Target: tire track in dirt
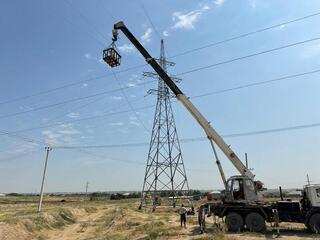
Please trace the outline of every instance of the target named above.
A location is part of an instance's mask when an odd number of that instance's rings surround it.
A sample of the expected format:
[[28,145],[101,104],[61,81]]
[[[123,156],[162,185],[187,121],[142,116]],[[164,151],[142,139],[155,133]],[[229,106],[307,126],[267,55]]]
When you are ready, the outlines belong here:
[[78,219],[77,222],[71,225],[67,226],[62,229],[52,230],[45,232],[45,239],[52,240],[62,240],[60,239],[66,240],[85,239],[89,237],[88,235],[88,231],[93,229],[94,225],[91,223],[93,223],[104,215],[106,211],[97,211],[99,212],[82,214],[81,216],[77,216]]

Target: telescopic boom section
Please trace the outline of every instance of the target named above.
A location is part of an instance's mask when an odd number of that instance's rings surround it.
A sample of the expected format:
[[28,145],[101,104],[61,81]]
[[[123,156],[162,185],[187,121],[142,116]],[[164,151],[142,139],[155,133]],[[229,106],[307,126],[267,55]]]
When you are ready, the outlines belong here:
[[[246,167],[232,150],[225,142],[222,138],[214,129],[207,120],[198,110],[193,104],[183,93],[158,63],[147,51],[128,29],[122,21],[120,21],[114,25],[114,30],[121,30],[136,48],[143,56],[146,60],[149,65],[153,68],[175,95],[187,109],[200,125],[203,129],[209,139],[213,140],[232,163],[240,173],[241,175],[245,175],[252,179],[254,178],[254,174],[248,169]],[[114,31],[115,38],[116,40],[116,31]]]

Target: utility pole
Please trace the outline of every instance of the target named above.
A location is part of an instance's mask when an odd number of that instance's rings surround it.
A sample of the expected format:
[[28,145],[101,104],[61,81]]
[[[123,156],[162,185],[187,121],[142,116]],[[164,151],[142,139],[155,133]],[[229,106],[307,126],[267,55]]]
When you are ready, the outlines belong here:
[[310,185],[310,181],[309,174],[307,174],[307,181],[308,185]]
[[42,180],[41,188],[40,192],[40,196],[38,206],[38,213],[42,212],[41,211],[43,198],[43,194],[45,179],[46,177],[47,165],[49,154],[49,153],[52,149],[51,147],[47,146],[46,148],[45,146],[46,155],[45,160],[43,173]]
[[87,180],[85,190],[85,196],[87,199],[88,193],[89,182]]
[[245,152],[245,160],[246,168],[249,169],[248,164],[247,152],[246,154]]

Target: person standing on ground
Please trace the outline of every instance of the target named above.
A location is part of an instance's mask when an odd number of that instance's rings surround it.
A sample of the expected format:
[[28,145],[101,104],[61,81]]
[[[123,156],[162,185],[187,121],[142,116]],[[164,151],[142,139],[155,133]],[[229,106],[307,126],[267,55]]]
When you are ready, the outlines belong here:
[[184,206],[182,203],[180,210],[179,208],[180,220],[181,228],[182,226],[183,224],[186,229],[186,220],[187,210]]

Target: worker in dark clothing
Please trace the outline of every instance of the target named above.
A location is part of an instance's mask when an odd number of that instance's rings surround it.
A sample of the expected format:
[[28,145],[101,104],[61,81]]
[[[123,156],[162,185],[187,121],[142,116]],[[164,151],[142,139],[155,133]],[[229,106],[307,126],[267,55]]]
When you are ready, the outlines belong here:
[[179,208],[180,220],[181,228],[182,226],[183,224],[186,229],[186,224],[187,210],[184,206],[182,203],[180,210]]
[[200,232],[201,234],[204,233],[205,229],[205,208],[204,206],[200,206],[198,213],[198,221],[200,228]]

